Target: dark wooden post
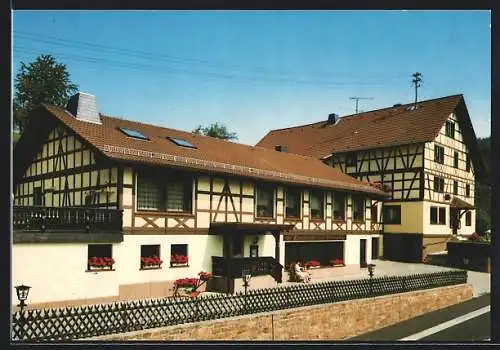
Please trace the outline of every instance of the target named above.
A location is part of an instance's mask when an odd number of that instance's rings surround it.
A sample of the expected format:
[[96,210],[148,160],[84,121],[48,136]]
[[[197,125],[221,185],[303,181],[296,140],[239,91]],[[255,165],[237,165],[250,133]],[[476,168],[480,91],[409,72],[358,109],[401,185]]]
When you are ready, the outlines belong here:
[[[279,264],[280,260],[280,233],[279,231],[275,231],[271,233],[273,234],[275,241],[275,259],[278,264]],[[279,275],[280,277],[278,282],[281,283],[282,283],[282,271],[280,271]]]

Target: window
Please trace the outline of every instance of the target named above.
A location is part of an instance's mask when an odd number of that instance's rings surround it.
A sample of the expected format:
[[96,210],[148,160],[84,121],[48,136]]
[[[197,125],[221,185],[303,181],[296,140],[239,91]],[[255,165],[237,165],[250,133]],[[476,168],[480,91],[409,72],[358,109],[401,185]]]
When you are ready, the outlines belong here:
[[137,180],[137,210],[165,210],[173,212],[182,212],[189,213],[192,209],[192,177],[177,177],[163,178],[151,176],[144,174],[139,174]]
[[38,206],[42,206],[43,204],[43,197],[42,188],[40,187],[34,187],[33,190],[33,205]]
[[378,208],[376,204],[371,206],[371,223],[377,223],[378,221]]
[[444,191],[444,178],[438,177],[439,176],[434,176],[434,191],[439,193],[443,193]]
[[310,202],[309,200],[310,208],[310,213],[311,219],[323,219],[324,215],[323,216],[324,200],[324,196],[322,192],[318,191],[310,191]]
[[192,148],[196,149],[197,147],[193,145],[189,142],[183,139],[178,138],[174,137],[167,137],[170,141],[179,146],[188,148]]
[[346,195],[343,193],[334,192],[333,197],[333,218],[334,220],[338,220],[345,221]]
[[352,197],[353,220],[356,221],[363,221],[364,219],[364,198],[360,196],[354,195]]
[[163,210],[163,205],[164,197],[161,188],[155,181],[144,176],[139,175],[137,179],[137,210]]
[[468,197],[470,197],[470,185],[468,184],[466,184],[465,192],[465,196]]
[[139,131],[127,128],[121,127],[118,128],[118,129],[127,136],[130,137],[138,139],[147,140],[149,140],[149,138],[147,137]]
[[434,161],[441,164],[444,164],[444,147],[436,145],[434,147]]
[[114,262],[112,258],[112,244],[93,244],[88,246],[88,253],[87,270],[91,270],[91,268],[99,268],[106,269],[104,268],[112,269]]
[[401,206],[399,205],[384,205],[383,212],[383,216],[384,224],[401,224]]
[[447,136],[451,138],[454,138],[455,134],[455,123],[450,121],[446,121],[445,134]]
[[257,212],[256,217],[273,217],[274,215],[273,204],[274,188],[268,185],[259,185],[256,189],[257,202],[256,207]]
[[300,218],[301,199],[300,197],[301,193],[298,189],[292,188],[287,188],[286,190],[285,207],[285,216],[288,218]]
[[465,215],[465,225],[467,226],[471,226],[472,216],[470,211],[467,211]]
[[453,183],[453,193],[454,195],[458,195],[458,183],[459,182],[455,181]]
[[140,264],[141,268],[154,267],[160,267],[161,263],[160,256],[160,245],[141,245],[141,259]]
[[346,165],[349,166],[353,166],[357,165],[357,154],[355,153],[350,153],[346,155]]
[[459,166],[459,156],[458,152],[455,151],[454,154],[454,168],[458,168]]
[[171,247],[171,266],[188,266],[188,245],[186,244],[172,244]]
[[442,207],[430,207],[430,223],[433,224],[446,225],[446,208]]
[[469,154],[466,154],[466,171],[469,172],[470,172],[471,165],[470,162],[470,158]]
[[192,194],[192,179],[184,180],[174,180],[168,181],[166,185],[167,207],[167,211],[187,212],[191,212]]

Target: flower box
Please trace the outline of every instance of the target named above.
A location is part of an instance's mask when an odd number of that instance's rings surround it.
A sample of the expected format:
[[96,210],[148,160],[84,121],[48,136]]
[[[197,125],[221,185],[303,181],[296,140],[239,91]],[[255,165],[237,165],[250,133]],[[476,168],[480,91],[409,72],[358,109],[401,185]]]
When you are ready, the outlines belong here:
[[171,255],[170,264],[172,267],[179,266],[188,266],[188,257],[183,255],[179,255],[175,254],[176,255]]
[[91,257],[88,261],[88,269],[91,270],[111,270],[115,262],[113,258],[109,257]]
[[309,269],[319,268],[321,266],[320,262],[313,260],[311,261],[309,261],[305,263],[305,267]]
[[144,269],[157,268],[161,268],[161,264],[164,262],[157,256],[154,255],[150,257],[141,257],[141,268]]
[[345,266],[345,264],[343,260],[341,259],[336,258],[331,260],[330,259],[330,264],[335,267],[341,266]]
[[196,278],[180,278],[182,279],[177,279],[174,283],[176,287],[181,288],[196,288],[198,285],[198,279]]

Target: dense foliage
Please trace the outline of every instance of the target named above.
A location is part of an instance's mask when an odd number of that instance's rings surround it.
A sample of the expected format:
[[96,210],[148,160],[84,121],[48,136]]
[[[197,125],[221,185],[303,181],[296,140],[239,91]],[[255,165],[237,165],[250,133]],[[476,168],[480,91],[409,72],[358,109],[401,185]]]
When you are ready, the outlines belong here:
[[15,78],[14,86],[15,90],[13,104],[14,129],[21,133],[25,126],[27,114],[41,103],[46,103],[58,106],[65,107],[68,101],[70,96],[77,92],[78,86],[72,83],[65,64],[58,63],[52,55],[45,55],[41,54],[32,62],[28,64],[21,62],[21,66]]
[[194,133],[217,138],[227,140],[237,140],[238,138],[237,133],[229,131],[225,125],[216,122],[208,126],[204,127],[200,125],[192,132]]

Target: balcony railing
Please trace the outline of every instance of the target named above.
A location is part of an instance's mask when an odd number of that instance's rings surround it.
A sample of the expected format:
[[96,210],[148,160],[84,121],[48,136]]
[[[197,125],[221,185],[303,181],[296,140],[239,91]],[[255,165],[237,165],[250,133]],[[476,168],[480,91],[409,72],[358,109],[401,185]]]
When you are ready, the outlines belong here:
[[107,232],[114,233],[122,231],[122,211],[118,209],[75,207],[50,207],[28,206],[13,206],[13,227],[14,231],[34,232],[72,231],[83,232],[96,232],[103,233]]
[[253,276],[270,275],[277,281],[281,283],[282,281],[282,272],[283,266],[272,257],[257,257],[235,258],[229,258],[212,256],[212,271],[213,275],[234,278],[240,278],[244,274],[250,274]]

